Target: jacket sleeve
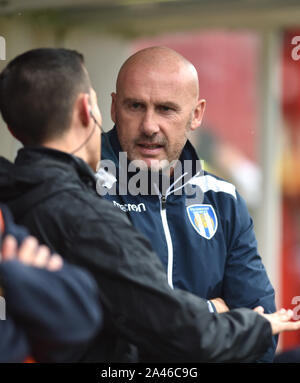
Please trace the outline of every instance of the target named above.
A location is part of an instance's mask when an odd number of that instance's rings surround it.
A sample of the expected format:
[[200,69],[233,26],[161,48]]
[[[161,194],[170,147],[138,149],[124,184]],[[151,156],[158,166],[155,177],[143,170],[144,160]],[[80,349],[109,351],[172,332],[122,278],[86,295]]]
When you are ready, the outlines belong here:
[[[266,313],[271,313],[276,311],[275,302],[275,293],[268,277],[260,256],[257,249],[257,243],[253,228],[253,223],[248,211],[245,202],[237,192],[237,202],[234,206],[234,210],[232,214],[235,218],[231,220],[228,226],[232,228],[230,235],[230,245],[228,249],[227,261],[223,283],[224,299],[230,308],[243,307],[253,308],[260,305],[264,307]],[[259,361],[264,362],[272,362],[277,344],[277,337],[273,337],[272,345],[265,354]]]
[[0,273],[6,301],[7,311],[26,334],[29,340],[33,355],[38,361],[59,362],[76,360],[84,353],[89,342],[98,331],[102,320],[98,290],[95,282],[89,273],[74,266],[65,264],[61,270],[54,272],[25,265],[14,260],[0,264]]
[[16,363],[23,362],[30,354],[30,350],[29,343],[26,336],[25,332],[19,327],[16,324],[9,315],[5,320],[0,320],[0,363]]
[[131,343],[136,344],[141,352],[150,355],[157,361],[207,361],[214,362],[237,361],[252,361],[265,352],[271,341],[271,326],[263,317],[248,309],[238,309],[228,313],[220,314],[208,313],[207,302],[185,291],[171,289],[168,284],[166,275],[158,258],[152,251],[149,242],[134,229],[125,215],[110,206],[106,200],[85,208],[85,222],[80,221],[77,228],[73,227],[72,231],[80,234],[80,238],[76,236],[68,241],[73,247],[67,252],[71,261],[88,268],[97,280],[101,298],[110,321],[118,332]]

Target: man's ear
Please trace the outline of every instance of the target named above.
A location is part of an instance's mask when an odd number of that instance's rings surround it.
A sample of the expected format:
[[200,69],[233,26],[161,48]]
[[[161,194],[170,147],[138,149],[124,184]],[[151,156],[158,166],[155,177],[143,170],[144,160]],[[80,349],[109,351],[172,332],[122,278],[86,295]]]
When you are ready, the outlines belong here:
[[116,123],[116,100],[117,94],[113,92],[114,93],[111,93],[112,100],[111,107],[111,118],[114,123]]
[[90,97],[89,94],[85,93],[81,93],[78,97],[77,101],[76,102],[76,106],[78,109],[78,114],[81,124],[86,127],[90,125],[91,115]]
[[194,109],[193,116],[191,124],[191,130],[193,131],[197,129],[201,124],[203,117],[205,109],[206,104],[206,100],[202,99],[201,99],[199,100],[198,100],[196,108]]

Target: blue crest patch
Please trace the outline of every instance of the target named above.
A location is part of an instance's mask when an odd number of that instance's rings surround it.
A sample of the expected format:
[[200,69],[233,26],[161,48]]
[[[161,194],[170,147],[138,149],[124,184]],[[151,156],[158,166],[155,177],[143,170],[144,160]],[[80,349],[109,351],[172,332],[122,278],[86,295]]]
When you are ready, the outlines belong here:
[[213,207],[211,205],[203,204],[198,204],[194,205],[187,206],[187,211],[189,219],[192,225],[197,232],[197,233],[207,239],[211,239],[216,232],[218,225],[217,217]]

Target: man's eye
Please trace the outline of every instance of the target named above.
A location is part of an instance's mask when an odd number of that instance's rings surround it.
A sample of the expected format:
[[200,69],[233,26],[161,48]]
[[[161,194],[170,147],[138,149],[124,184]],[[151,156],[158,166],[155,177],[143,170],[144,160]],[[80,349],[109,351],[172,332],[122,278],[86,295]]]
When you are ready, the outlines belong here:
[[134,110],[137,110],[141,108],[143,106],[141,104],[136,102],[137,103],[134,103],[130,104],[130,108]]
[[162,105],[158,107],[158,110],[162,112],[168,112],[172,111],[172,108],[167,106]]

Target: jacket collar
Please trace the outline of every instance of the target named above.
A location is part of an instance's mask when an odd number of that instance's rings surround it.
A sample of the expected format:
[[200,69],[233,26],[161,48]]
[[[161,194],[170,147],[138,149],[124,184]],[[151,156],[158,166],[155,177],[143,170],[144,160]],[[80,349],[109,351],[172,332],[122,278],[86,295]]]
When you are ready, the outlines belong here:
[[[168,192],[172,192],[177,188],[179,184],[183,187],[187,183],[195,176],[202,174],[200,162],[195,150],[188,139],[179,158],[179,166],[175,172],[175,178],[172,177],[169,182],[170,186]],[[108,160],[113,161],[117,172],[117,177],[120,183],[120,172],[127,172],[130,176],[135,175],[128,172],[128,161],[120,166],[119,155],[122,151],[122,149],[118,138],[116,126],[108,132],[102,135],[102,160]],[[161,192],[161,185],[159,189]],[[101,176],[103,177],[103,171]]]

